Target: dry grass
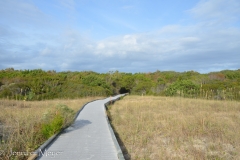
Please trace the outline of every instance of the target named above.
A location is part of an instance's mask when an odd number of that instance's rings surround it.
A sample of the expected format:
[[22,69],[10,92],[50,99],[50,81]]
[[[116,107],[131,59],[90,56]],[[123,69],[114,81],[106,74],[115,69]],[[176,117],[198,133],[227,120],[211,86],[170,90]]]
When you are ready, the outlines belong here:
[[[46,140],[42,138],[39,134],[39,130],[43,122],[44,116],[55,109],[57,105],[62,104],[66,105],[75,111],[75,113],[86,103],[94,99],[99,99],[96,97],[90,97],[88,98],[79,99],[71,100],[58,100],[36,101],[31,102],[29,101],[23,102],[25,101],[4,100],[0,100],[0,136],[3,135],[3,138],[0,137],[0,152],[4,150],[4,154],[0,155],[0,159],[11,159],[14,157],[9,157],[11,150],[17,152],[31,152],[35,150],[42,143]],[[15,159],[26,159],[27,156],[18,156],[20,157],[15,157]]]
[[121,101],[116,102],[115,105],[111,106],[109,115],[113,126],[123,144],[126,159],[139,160],[182,159],[240,159],[240,103],[235,101],[218,101],[191,99],[160,97],[155,97],[127,96]]

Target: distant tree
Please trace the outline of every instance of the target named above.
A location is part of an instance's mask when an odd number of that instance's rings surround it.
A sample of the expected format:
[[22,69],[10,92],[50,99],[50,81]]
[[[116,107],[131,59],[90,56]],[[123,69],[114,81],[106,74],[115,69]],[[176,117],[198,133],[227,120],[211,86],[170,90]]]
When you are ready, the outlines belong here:
[[190,97],[198,93],[199,93],[200,85],[194,84],[192,81],[188,80],[181,80],[183,81],[179,81],[175,82],[169,86],[167,88],[165,91],[165,95],[168,96],[173,96],[177,95],[177,93],[181,94],[181,92],[184,96],[189,97]]

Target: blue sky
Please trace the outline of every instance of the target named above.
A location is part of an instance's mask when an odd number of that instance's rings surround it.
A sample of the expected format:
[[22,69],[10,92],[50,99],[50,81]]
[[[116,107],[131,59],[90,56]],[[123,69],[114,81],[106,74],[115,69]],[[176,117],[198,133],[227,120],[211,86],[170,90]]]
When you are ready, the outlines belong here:
[[169,1],[155,0],[150,1],[144,0],[41,0],[2,0],[0,3],[0,69],[3,69],[12,67],[16,69],[37,69],[63,71],[87,71],[106,72],[110,71],[133,72],[153,72],[157,70],[164,71],[168,70],[181,71],[187,71],[192,70],[204,73],[228,69],[240,69],[240,0],[167,0]]

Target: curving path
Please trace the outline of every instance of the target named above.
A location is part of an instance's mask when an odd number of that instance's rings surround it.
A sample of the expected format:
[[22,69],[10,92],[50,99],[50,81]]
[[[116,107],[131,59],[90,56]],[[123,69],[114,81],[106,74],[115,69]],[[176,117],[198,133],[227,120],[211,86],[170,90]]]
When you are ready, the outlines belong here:
[[118,152],[114,144],[114,138],[111,133],[111,129],[109,126],[107,118],[104,104],[112,100],[115,100],[124,95],[118,95],[118,96],[107,98],[103,100],[99,100],[88,103],[80,113],[73,124],[62,132],[47,148],[40,152],[38,159],[45,160],[51,160],[55,159],[62,160],[118,160]]

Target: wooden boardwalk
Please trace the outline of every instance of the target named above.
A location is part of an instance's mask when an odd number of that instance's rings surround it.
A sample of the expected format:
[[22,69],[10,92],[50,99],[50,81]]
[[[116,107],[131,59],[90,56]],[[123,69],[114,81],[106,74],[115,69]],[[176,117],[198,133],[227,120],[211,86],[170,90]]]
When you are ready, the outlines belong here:
[[88,103],[80,113],[73,124],[69,127],[54,140],[49,146],[39,153],[40,157],[37,159],[46,160],[51,160],[55,159],[62,160],[118,160],[118,152],[114,144],[114,139],[112,136],[110,128],[108,122],[106,114],[105,105],[109,101],[117,99],[124,95],[119,95],[117,96],[108,98],[103,100],[99,100]]

